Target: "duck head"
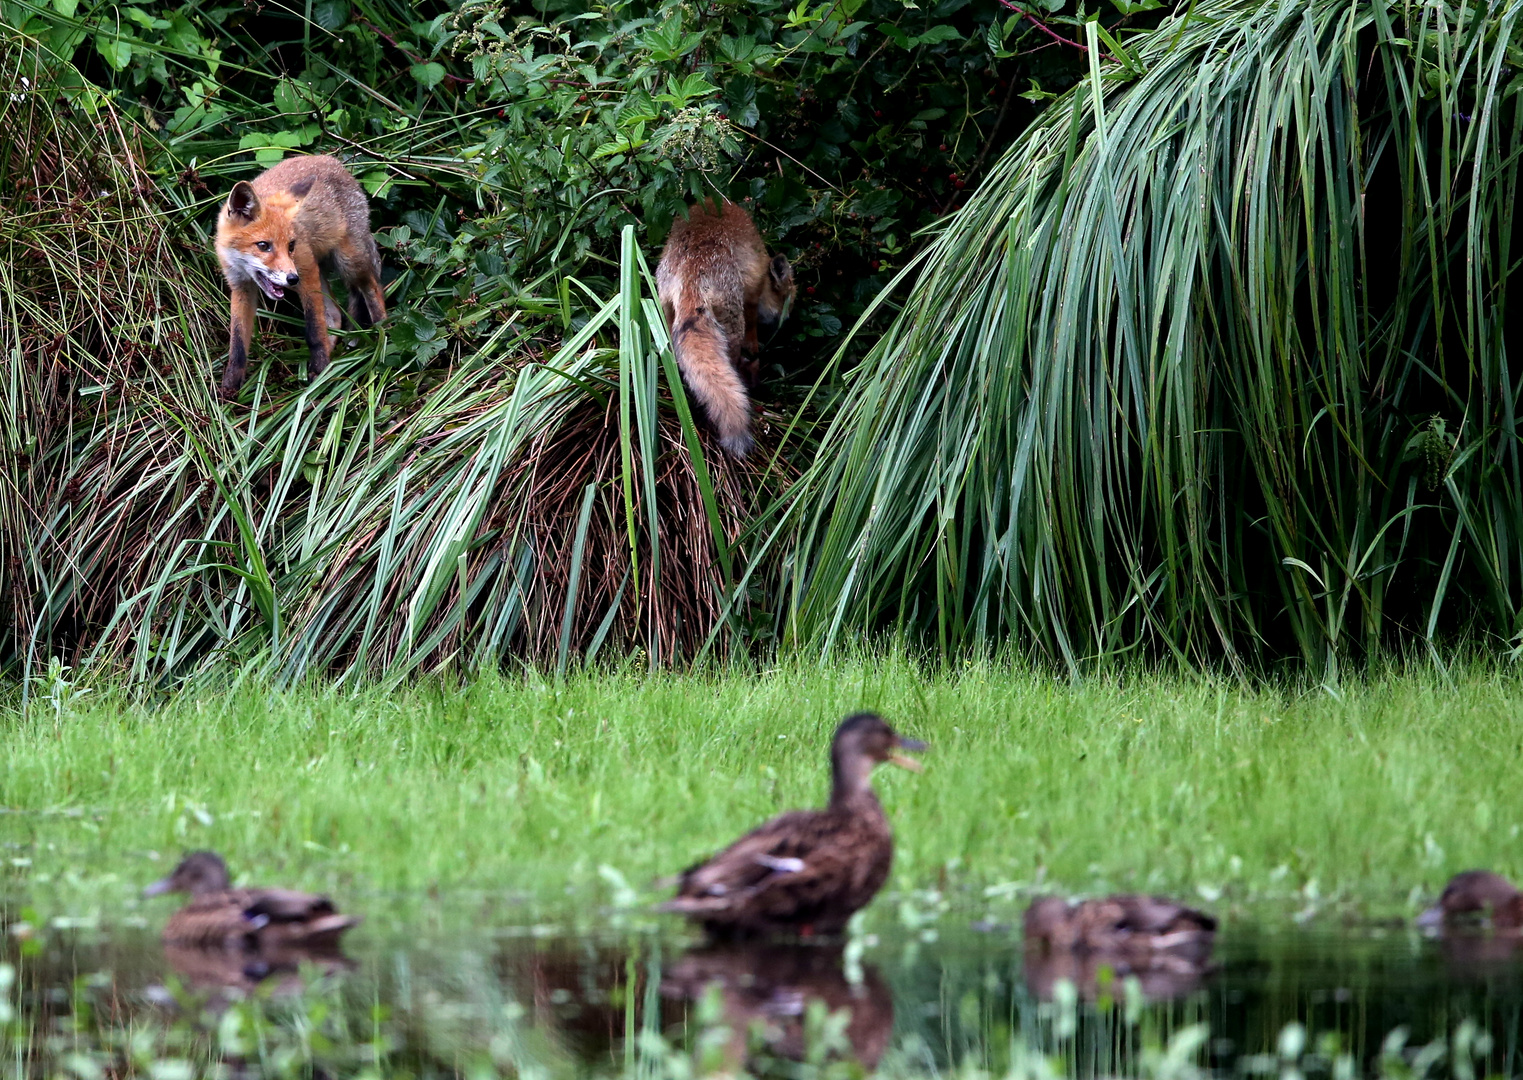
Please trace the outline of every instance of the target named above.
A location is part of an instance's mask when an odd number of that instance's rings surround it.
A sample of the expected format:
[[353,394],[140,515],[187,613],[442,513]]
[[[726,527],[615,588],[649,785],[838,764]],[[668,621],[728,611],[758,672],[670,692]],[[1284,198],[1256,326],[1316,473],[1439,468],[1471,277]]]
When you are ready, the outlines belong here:
[[1473,870],[1455,875],[1446,886],[1437,904],[1418,915],[1417,924],[1425,928],[1433,928],[1470,919],[1488,919],[1493,927],[1500,929],[1523,929],[1523,894],[1505,878],[1487,871]]
[[1036,898],[1028,907],[1023,917],[1023,937],[1029,945],[1038,945],[1057,950],[1067,950],[1075,947],[1078,937],[1070,905],[1060,897],[1049,896]]
[[869,790],[871,770],[879,763],[886,762],[917,772],[922,768],[920,763],[903,752],[918,753],[928,750],[926,743],[900,735],[876,713],[859,713],[848,717],[837,728],[832,745],[832,762],[834,779],[833,800],[847,798]]
[[148,897],[174,892],[188,893],[192,895],[202,894],[227,889],[231,883],[224,861],[215,852],[201,851],[187,854],[170,875],[152,883],[143,889],[143,896]]

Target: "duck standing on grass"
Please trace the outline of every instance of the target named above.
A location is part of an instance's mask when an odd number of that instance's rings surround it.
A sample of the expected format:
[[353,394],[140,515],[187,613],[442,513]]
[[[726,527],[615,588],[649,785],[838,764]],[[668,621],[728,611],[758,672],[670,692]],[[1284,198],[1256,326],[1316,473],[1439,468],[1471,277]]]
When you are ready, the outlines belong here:
[[839,933],[853,914],[868,903],[886,880],[892,863],[893,843],[891,828],[870,783],[873,767],[884,761],[919,772],[919,763],[897,751],[923,752],[926,744],[899,735],[877,714],[859,713],[846,718],[836,730],[831,750],[833,780],[830,801],[823,810],[785,812],[736,841],[723,851],[681,873],[677,896],[657,909],[685,914],[715,936],[741,936],[785,932],[807,935]]
[[169,918],[161,938],[167,946],[208,949],[235,946],[251,952],[280,949],[336,950],[341,934],[361,921],[360,917],[341,915],[328,897],[280,889],[232,888],[225,862],[211,851],[189,853],[168,877],[148,885],[143,892],[145,898],[175,891],[189,894],[190,900]]

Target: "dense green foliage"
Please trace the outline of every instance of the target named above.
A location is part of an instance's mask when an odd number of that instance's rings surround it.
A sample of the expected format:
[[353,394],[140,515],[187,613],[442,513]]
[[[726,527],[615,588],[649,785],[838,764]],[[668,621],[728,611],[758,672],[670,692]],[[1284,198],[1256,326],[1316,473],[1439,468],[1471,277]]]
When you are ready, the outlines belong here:
[[[840,4],[505,4],[314,0],[304,6],[3,1],[10,94],[0,166],[0,239],[14,300],[0,323],[6,482],[0,486],[0,665],[35,674],[51,659],[115,663],[162,684],[214,668],[227,651],[279,678],[490,667],[517,656],[563,669],[578,656],[636,651],[651,664],[720,651],[815,650],[891,632],[947,655],[1009,643],[1074,669],[1134,652],[1255,671],[1294,656],[1333,678],[1346,658],[1466,632],[1500,643],[1523,631],[1523,526],[1507,295],[1520,137],[1515,4],[1406,7],[1205,0],[1168,15],[1153,1],[1032,13],[1003,4],[853,0]],[[242,401],[228,409],[207,396],[225,316],[204,234],[228,184],[291,151],[340,152],[371,191],[394,317],[378,332],[351,334],[332,376],[306,389],[292,339],[264,332]],[[689,415],[651,300],[647,261],[684,202],[710,190],[749,199],[765,232],[799,267],[799,314],[770,349],[757,455],[742,467],[716,457]],[[913,230],[953,211],[917,256]]]
[[[875,782],[898,836],[893,891],[941,889],[947,902],[1008,920],[1035,882],[1067,890],[1158,890],[1189,898],[1203,889],[1217,910],[1307,908],[1394,914],[1437,890],[1451,873],[1479,864],[1516,878],[1523,793],[1494,781],[1513,766],[1523,685],[1489,665],[1460,670],[1452,684],[1422,665],[1347,683],[1341,697],[1145,675],[1067,686],[1040,674],[990,663],[928,678],[901,660],[874,658],[829,665],[794,663],[768,674],[574,676],[566,681],[483,678],[459,689],[425,683],[390,693],[303,689],[279,693],[252,679],[217,696],[181,697],[152,710],[103,692],[81,694],[64,674],[39,690],[0,748],[0,796],[14,845],[0,870],[1,894],[23,890],[53,906],[134,905],[134,891],[182,848],[218,848],[250,878],[362,894],[467,889],[521,895],[554,909],[572,895],[582,909],[615,897],[617,878],[653,901],[650,885],[781,809],[819,804],[828,790],[827,740],[843,714],[868,706],[932,745],[920,776],[884,767]],[[869,909],[869,923],[896,918],[892,902]]]
[[[676,0],[549,1],[455,0],[418,5],[392,0],[313,0],[304,7],[260,4],[5,0],[0,20],[34,34],[158,134],[152,163],[160,177],[203,200],[202,224],[232,181],[288,152],[339,152],[351,160],[378,201],[374,216],[389,258],[415,276],[391,288],[396,305],[419,336],[404,347],[425,364],[450,341],[479,342],[487,312],[498,306],[534,308],[568,276],[610,279],[621,227],[633,223],[653,246],[685,203],[708,191],[755,199],[765,232],[796,262],[806,295],[787,355],[811,354],[810,338],[833,339],[877,293],[908,250],[911,232],[959,202],[970,179],[988,162],[996,138],[1024,119],[1020,89],[1072,81],[1081,58],[998,4],[948,0],[924,7],[899,0],[858,0],[814,6],[777,0],[695,9]],[[569,315],[587,302],[575,292],[561,295]]]
[[[475,668],[514,654],[562,666],[607,644],[669,662],[713,643],[766,643],[773,630],[770,570],[737,591],[745,529],[795,471],[788,460],[707,468],[666,387],[636,247],[654,250],[675,211],[700,191],[751,197],[762,225],[796,263],[805,298],[778,347],[761,445],[779,444],[785,400],[801,398],[813,377],[810,359],[873,296],[908,249],[912,230],[955,202],[1022,108],[1016,74],[1068,81],[1079,52],[1051,46],[1032,22],[956,0],[925,10],[891,0],[857,0],[844,6],[730,5],[699,18],[677,2],[505,9],[488,4],[167,5],[5,0],[6,139],[0,170],[6,267],[17,298],[1,324],[7,479],[0,487],[0,592],[7,599],[0,665],[33,673],[49,660],[126,663],[136,679],[171,680],[202,669],[229,648],[291,680],[310,670],[404,674],[444,663]],[[254,346],[254,377],[232,410],[207,396],[226,316],[206,233],[230,183],[293,151],[341,153],[371,193],[393,317],[379,334],[352,334],[332,378],[308,394],[299,380],[303,355],[266,329]]]
[[914,267],[910,298],[853,377],[779,539],[797,558],[790,633],[812,645],[887,626],[951,652],[1009,639],[1073,668],[1138,651],[1247,670],[1292,655],[1335,680],[1345,659],[1465,630],[1497,646],[1523,632],[1523,470],[1518,419],[1520,308],[1508,287],[1519,257],[1512,232],[1523,154],[1523,5],[1224,2],[1196,4],[1192,15],[1143,39],[1119,66],[1100,64],[1019,139]]
[[[0,231],[12,303],[0,326],[7,484],[0,486],[0,591],[9,612],[4,656],[27,673],[59,655],[125,665],[135,679],[165,682],[205,667],[229,649],[289,680],[309,670],[405,673],[443,663],[488,667],[517,651],[564,666],[572,652],[592,654],[605,639],[667,660],[713,625],[737,513],[750,497],[738,468],[713,477],[702,468],[694,425],[657,401],[656,354],[633,236],[626,236],[620,292],[542,362],[514,317],[500,322],[464,363],[419,373],[394,356],[395,335],[365,333],[316,386],[286,382],[272,361],[259,365],[238,409],[215,402],[207,362],[224,309],[215,287],[161,231],[164,195],[133,167],[143,148],[108,102],[55,81],[33,51],[15,50],[5,65],[25,91],[0,102],[0,119],[19,132],[0,164]],[[673,524],[657,520],[657,500],[698,510]],[[595,340],[622,323],[622,351]],[[73,109],[56,102],[75,89]]]

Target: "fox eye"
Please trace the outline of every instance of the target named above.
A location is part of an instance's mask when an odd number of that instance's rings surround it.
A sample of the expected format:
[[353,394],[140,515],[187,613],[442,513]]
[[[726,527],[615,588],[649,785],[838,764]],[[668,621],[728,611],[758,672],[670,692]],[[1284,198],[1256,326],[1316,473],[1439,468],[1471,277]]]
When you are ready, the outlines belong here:
[[294,253],[295,244],[294,239],[288,243],[288,253]]
[[255,246],[261,251],[267,252],[272,250],[272,244],[268,241],[260,240],[262,241],[257,241]]

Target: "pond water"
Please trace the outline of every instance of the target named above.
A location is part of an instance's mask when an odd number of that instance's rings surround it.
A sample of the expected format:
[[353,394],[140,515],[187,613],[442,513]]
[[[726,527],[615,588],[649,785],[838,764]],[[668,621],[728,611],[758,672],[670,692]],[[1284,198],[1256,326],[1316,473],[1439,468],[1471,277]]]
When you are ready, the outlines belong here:
[[20,926],[13,906],[0,964],[0,1075],[109,1080],[129,1076],[179,1080],[200,1076],[688,1076],[746,1070],[783,1076],[858,1075],[863,1064],[886,1075],[1229,1076],[1515,1076],[1523,1074],[1523,949],[1497,938],[1428,939],[1405,927],[1297,927],[1275,921],[1227,923],[1208,971],[1161,971],[1130,980],[1029,959],[1009,927],[976,928],[948,913],[934,929],[897,927],[835,945],[704,948],[674,922],[646,917],[595,921],[573,936],[554,924],[524,925],[490,904],[445,912],[408,902],[351,932],[342,957],[263,959],[165,951],[157,939],[158,925]]

